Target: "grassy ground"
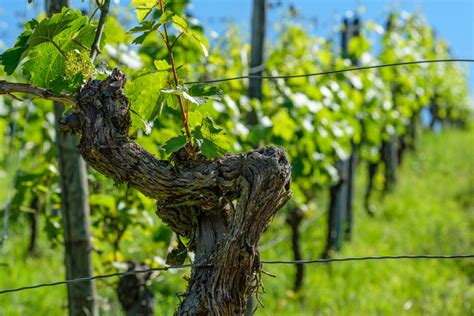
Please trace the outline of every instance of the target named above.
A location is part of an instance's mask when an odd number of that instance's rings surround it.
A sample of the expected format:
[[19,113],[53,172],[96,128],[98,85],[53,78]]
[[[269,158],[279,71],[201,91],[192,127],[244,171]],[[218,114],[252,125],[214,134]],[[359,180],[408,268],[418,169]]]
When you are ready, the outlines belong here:
[[[362,209],[359,188],[356,204],[355,230],[352,241],[345,244],[340,256],[390,255],[395,254],[450,254],[474,252],[474,132],[445,131],[440,134],[423,136],[421,145],[416,155],[408,155],[400,171],[398,188],[391,195],[374,201],[377,214],[375,218],[368,217]],[[335,263],[307,265],[303,290],[299,293],[291,292],[294,270],[292,266],[268,265],[263,268],[277,277],[263,276],[266,293],[261,296],[265,308],[259,310],[256,315],[474,315],[474,260],[464,260],[415,260]],[[17,235],[7,242],[1,262],[7,262],[8,266],[0,266],[0,289],[53,281],[63,279],[62,248],[49,249],[46,240],[41,241],[42,249],[40,258],[25,258],[26,238],[21,228],[15,227]],[[66,287],[60,286],[0,295],[0,315],[66,315]],[[277,216],[262,240],[262,259],[291,259],[289,232],[281,217]],[[308,214],[307,223],[302,236],[304,258],[318,258],[323,250],[325,231],[324,198],[318,210]],[[153,285],[156,295],[157,315],[171,315],[178,300],[174,293],[182,291],[185,286],[180,274],[167,274],[157,277]],[[113,288],[102,282],[98,282],[102,315],[119,315]],[[365,171],[360,167],[357,183],[358,188],[364,187]]]

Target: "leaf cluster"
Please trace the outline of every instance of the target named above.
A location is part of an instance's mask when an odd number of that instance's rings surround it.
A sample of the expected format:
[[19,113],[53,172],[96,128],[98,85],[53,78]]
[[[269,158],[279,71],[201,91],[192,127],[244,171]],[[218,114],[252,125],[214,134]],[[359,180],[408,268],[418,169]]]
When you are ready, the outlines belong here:
[[94,67],[89,57],[90,49],[94,39],[96,26],[89,23],[88,18],[79,11],[64,8],[62,12],[40,21],[33,19],[25,24],[25,30],[18,38],[14,46],[0,55],[0,62],[9,76],[21,65],[22,72],[29,77],[30,82],[41,87],[50,89],[57,93],[66,92],[76,92],[81,85],[94,74]]

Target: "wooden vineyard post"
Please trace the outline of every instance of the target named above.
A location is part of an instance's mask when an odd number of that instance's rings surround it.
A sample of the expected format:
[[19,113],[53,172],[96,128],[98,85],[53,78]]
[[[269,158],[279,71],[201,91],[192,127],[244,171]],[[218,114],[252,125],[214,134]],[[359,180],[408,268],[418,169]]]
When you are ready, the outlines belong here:
[[345,213],[347,205],[346,201],[347,199],[347,182],[349,165],[347,161],[339,160],[336,165],[336,169],[338,170],[339,178],[338,182],[330,188],[330,199],[328,215],[328,226],[326,247],[322,257],[330,257],[333,252],[341,249],[343,237],[343,225]]
[[[381,155],[384,166],[384,180],[385,178],[384,187],[384,194],[392,191],[397,181],[398,154],[398,142],[399,140],[395,132],[390,135],[388,140],[385,140],[382,144],[381,151]],[[397,105],[397,101],[395,96],[399,88],[396,84],[392,83],[391,86],[393,105],[395,108]],[[388,32],[392,30],[392,21],[393,17],[391,14],[388,19],[386,28]]]
[[[92,252],[90,229],[88,193],[88,187],[85,161],[81,158],[78,148],[78,137],[62,132],[57,124],[56,129],[56,143],[61,185],[61,203],[64,231],[65,259],[66,279],[89,277],[93,275]],[[69,315],[73,316],[86,315],[98,315],[98,308],[96,304],[96,291],[95,282],[93,280],[68,285],[68,303]],[[50,16],[61,11],[63,7],[69,6],[69,0],[48,0],[46,4],[47,14]],[[57,123],[61,118],[64,110],[64,104],[54,101],[54,110]]]
[[[348,165],[347,190],[346,207],[346,213],[344,226],[344,237],[349,241],[351,238],[353,227],[353,217],[354,209],[353,211],[354,189],[354,182],[356,171],[358,157],[357,152],[357,147],[352,140],[352,150],[349,158]],[[356,16],[351,22],[348,18],[344,18],[344,28],[341,34],[341,43],[342,53],[344,58],[350,58],[353,65],[356,66],[360,63],[354,56],[349,56],[348,48],[350,39],[360,36],[360,31],[361,23],[360,18]]]
[[[267,0],[253,0],[252,16],[251,23],[251,52],[249,70],[249,75],[255,75],[260,76],[263,74],[264,50],[266,26],[267,6]],[[257,99],[261,102],[263,100],[262,85],[262,79],[256,78],[249,79],[248,93],[249,99]],[[249,126],[253,126],[258,123],[258,119],[256,109],[252,108],[247,117],[247,122]],[[255,299],[251,295],[248,300],[247,307],[245,315],[252,315],[255,308]]]
[[[350,157],[346,160],[341,160],[337,162],[337,167],[339,178],[338,182],[330,188],[330,199],[328,215],[328,227],[326,247],[323,256],[328,257],[333,252],[341,249],[343,239],[346,233],[349,239],[352,231],[353,213],[354,178],[357,158],[356,147],[353,143]],[[349,58],[348,46],[350,39],[360,34],[360,21],[357,17],[352,21],[346,18],[343,20],[344,27],[341,33],[341,51],[344,57]],[[352,57],[352,63],[357,65],[357,61]]]
[[[249,74],[252,75],[261,76],[263,72],[264,54],[264,46],[265,38],[267,2],[266,0],[254,0],[253,5],[251,25],[252,25],[251,34],[251,48],[250,67]],[[258,78],[252,78],[249,80],[248,95],[250,99],[256,98],[261,102],[263,97],[262,92],[262,79]],[[253,125],[257,124],[257,114],[254,108],[252,110],[247,118],[249,124]]]
[[[301,223],[304,218],[304,213],[298,206],[292,205],[289,209],[289,211],[286,217],[286,223],[290,226],[291,230],[291,241],[292,245],[293,257],[295,261],[303,260],[300,243],[301,239],[301,235],[300,231]],[[304,276],[304,264],[295,264],[296,271],[295,276],[294,286],[293,288],[295,292],[300,290],[302,288]]]

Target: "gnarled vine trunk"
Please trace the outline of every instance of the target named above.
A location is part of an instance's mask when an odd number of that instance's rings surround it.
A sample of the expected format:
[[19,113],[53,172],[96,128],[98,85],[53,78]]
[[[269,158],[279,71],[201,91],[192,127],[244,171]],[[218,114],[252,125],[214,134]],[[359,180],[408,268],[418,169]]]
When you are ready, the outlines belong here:
[[127,137],[130,123],[129,102],[123,93],[125,77],[117,68],[105,81],[94,80],[87,83],[79,93],[76,112],[63,119],[63,127],[82,134],[79,149],[87,163],[100,172],[120,183],[125,182],[148,196],[157,200],[157,215],[178,234],[195,240],[191,246],[196,254],[196,263],[201,265],[193,267],[187,290],[177,311],[178,315],[232,315],[244,313],[248,296],[258,284],[260,263],[257,245],[264,230],[273,216],[289,199],[290,166],[283,149],[276,147],[267,147],[242,154],[231,154],[210,161],[202,157],[190,158],[184,149],[178,153],[173,161],[159,160]]

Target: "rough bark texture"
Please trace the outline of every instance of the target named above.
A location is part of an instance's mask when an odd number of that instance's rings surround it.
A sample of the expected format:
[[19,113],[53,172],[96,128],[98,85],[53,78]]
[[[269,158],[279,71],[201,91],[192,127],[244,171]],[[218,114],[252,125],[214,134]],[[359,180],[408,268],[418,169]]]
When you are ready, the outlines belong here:
[[352,152],[348,161],[348,171],[347,188],[346,209],[346,213],[344,227],[344,238],[347,240],[351,240],[353,228],[354,216],[354,202],[355,180],[356,172],[358,156],[356,146],[352,143]]
[[[291,228],[292,236],[291,234],[292,248],[295,261],[302,260],[301,248],[300,243],[300,229],[301,223],[304,217],[304,212],[299,208],[296,207],[292,208],[287,216],[286,221]],[[294,290],[299,291],[303,285],[304,269],[304,264],[295,264],[296,270],[294,285]]]
[[248,295],[254,290],[260,267],[257,245],[261,235],[271,219],[289,198],[290,166],[283,149],[276,147],[268,147],[238,155],[233,153],[211,161],[202,157],[194,159],[187,157],[185,150],[178,153],[173,161],[158,160],[137,144],[130,141],[127,136],[130,123],[129,102],[122,92],[126,77],[117,69],[104,81],[90,81],[80,92],[78,98],[78,112],[64,119],[65,127],[81,133],[80,152],[90,166],[118,182],[124,182],[148,196],[157,200],[158,216],[178,234],[190,237],[194,241],[191,246],[196,254],[196,262],[207,265],[192,268],[191,277],[184,298],[177,311],[178,315],[227,315],[242,314],[245,310]]
[[416,147],[418,135],[418,124],[420,113],[419,111],[413,114],[407,127],[406,133],[400,137],[399,145],[398,150],[398,165],[402,164],[404,156],[408,149],[411,153],[416,151]]
[[[352,150],[348,163],[347,188],[346,190],[347,194],[345,210],[346,208],[344,227],[344,236],[346,240],[350,240],[351,238],[353,226],[353,218],[354,182],[357,164],[357,147],[352,139]],[[347,17],[343,20],[343,27],[341,31],[341,49],[342,57],[351,59],[352,64],[357,66],[359,65],[359,61],[356,55],[350,53],[348,48],[349,46],[349,42],[355,37],[360,36],[360,32],[361,20],[356,15],[353,20]]]
[[[84,277],[89,277],[93,275],[92,256],[92,250],[90,236],[90,228],[88,194],[88,186],[84,161],[81,157],[77,148],[77,136],[63,133],[57,126],[56,131],[56,142],[61,184],[61,206],[64,231],[65,261],[66,275],[67,279],[72,279]],[[68,284],[68,308],[70,316],[98,315],[98,307],[96,303],[96,289],[94,279],[86,282]],[[69,0],[46,0],[46,6],[48,16],[60,12],[63,7],[69,6]],[[59,122],[65,106],[58,102],[54,102],[55,119]]]
[[[147,288],[146,284],[152,273],[139,273],[137,274],[132,274],[121,277],[117,288],[117,292],[119,300],[127,316],[150,316],[154,315],[154,297],[152,292]],[[149,265],[129,262],[127,271],[137,271],[151,269]]]
[[437,122],[441,123],[442,121],[440,118],[439,111],[440,113],[440,108],[436,101],[436,95],[432,98],[430,106],[431,121],[430,119],[430,129],[434,131],[435,131],[436,124]]
[[397,167],[400,167],[402,163],[403,158],[407,148],[408,148],[410,140],[409,139],[409,135],[405,134],[400,136],[399,137],[397,152]]
[[370,198],[373,192],[374,186],[374,180],[378,170],[378,162],[370,162],[368,165],[367,169],[368,173],[367,182],[367,186],[366,191],[364,197],[364,205],[365,209],[370,216],[374,216],[375,214],[371,207]]
[[330,257],[332,253],[341,249],[343,239],[345,218],[347,209],[347,187],[349,164],[347,160],[345,161],[338,161],[336,165],[340,179],[335,185],[330,188],[330,199],[328,215],[328,227],[326,247],[322,257]]
[[398,154],[398,139],[397,135],[392,135],[388,141],[383,141],[381,149],[382,150],[381,154],[383,163],[385,167],[384,172],[384,176],[385,180],[384,185],[384,193],[391,192],[394,188],[396,184],[397,180]]
[[35,256],[37,253],[38,220],[39,208],[39,199],[36,195],[32,201],[30,205],[31,213],[28,213],[28,216],[30,228],[30,237],[28,249],[28,255],[31,256]]
[[[251,56],[250,61],[251,75],[261,76],[263,72],[264,52],[265,33],[266,23],[266,0],[253,0],[252,20],[251,21],[252,25],[251,42]],[[250,98],[256,98],[262,101],[262,79],[258,78],[251,78],[249,81],[248,94]],[[250,123],[255,124],[256,120]]]

